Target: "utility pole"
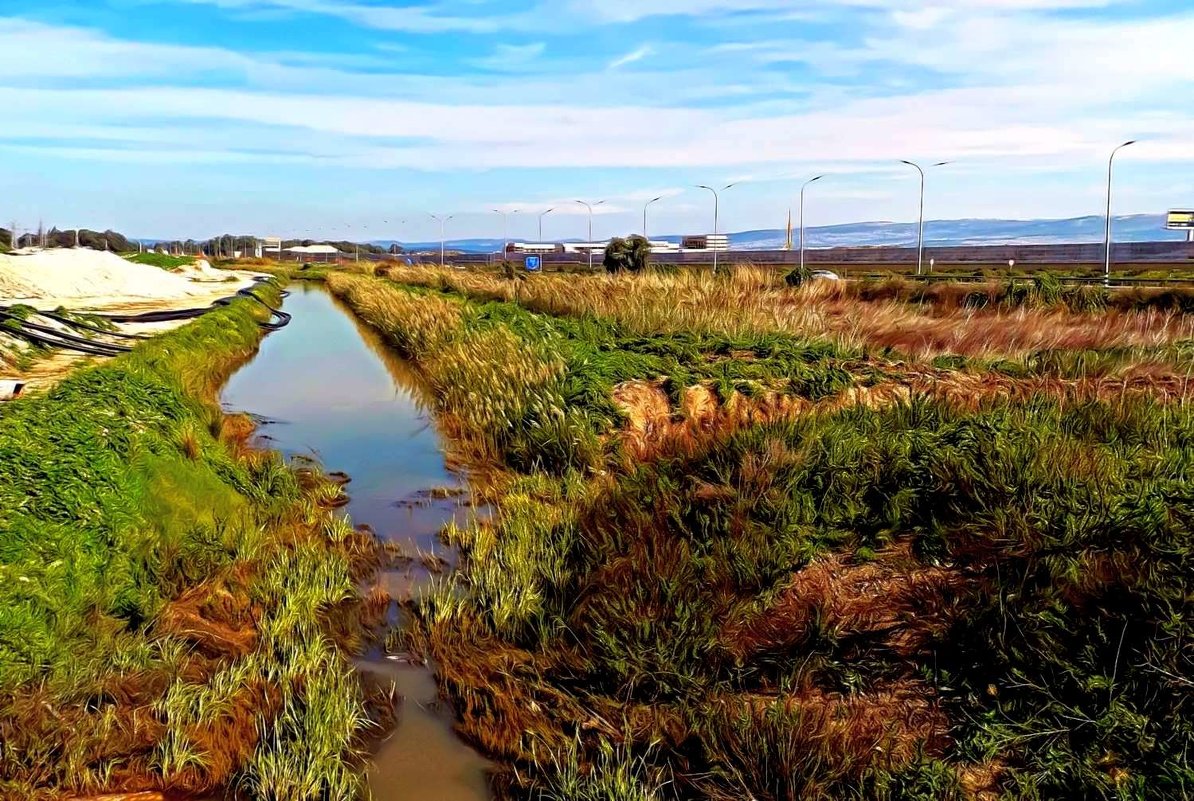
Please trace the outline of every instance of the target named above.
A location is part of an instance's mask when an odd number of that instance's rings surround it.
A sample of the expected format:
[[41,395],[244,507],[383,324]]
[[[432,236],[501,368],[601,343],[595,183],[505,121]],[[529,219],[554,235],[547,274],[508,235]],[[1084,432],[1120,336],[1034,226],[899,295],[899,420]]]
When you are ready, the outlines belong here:
[[804,210],[805,191],[811,184],[823,179],[825,175],[818,175],[805,183],[801,188],[799,206],[800,242],[800,275],[803,277],[805,269],[805,248],[806,250]]
[[[924,234],[924,212],[925,190],[925,169],[918,164],[907,160],[901,160],[901,163],[914,167],[920,173],[920,188],[918,250],[917,276],[921,275],[923,268]],[[938,167],[947,165],[952,162],[944,161],[931,165],[931,167]]]
[[1108,161],[1107,184],[1106,216],[1105,223],[1105,260],[1104,285],[1109,287],[1110,283],[1112,253],[1112,198],[1113,166],[1115,157],[1119,151],[1131,145],[1135,144],[1137,140],[1129,140],[1115,148],[1111,153]]
[[593,267],[593,211],[594,207],[603,205],[607,202],[604,200],[593,203],[577,200],[575,202],[587,208],[588,212],[588,245],[587,249],[588,253],[589,270],[592,271]]
[[[714,230],[713,234],[715,238],[719,233],[719,191],[707,185],[699,185],[695,188],[703,189],[709,191],[713,194],[715,200],[714,219]],[[719,272],[719,265],[718,258],[719,252],[715,244],[712,249],[714,254],[713,270],[715,275]],[[732,183],[723,187],[722,192],[732,188],[737,185]]]

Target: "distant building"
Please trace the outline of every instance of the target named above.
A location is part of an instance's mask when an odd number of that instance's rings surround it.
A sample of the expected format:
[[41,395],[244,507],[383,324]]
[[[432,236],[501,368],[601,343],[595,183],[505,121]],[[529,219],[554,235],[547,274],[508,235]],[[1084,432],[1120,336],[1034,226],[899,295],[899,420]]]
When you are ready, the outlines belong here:
[[[509,248],[509,253],[523,255],[587,254],[591,251],[595,253],[603,253],[609,242],[546,243],[512,242]],[[650,242],[652,253],[679,253],[682,246],[673,242],[660,240]]]
[[516,242],[511,244],[510,249],[513,253],[529,255],[546,255],[564,252],[562,246],[556,243],[534,243]]
[[607,242],[571,242],[563,244],[563,252],[568,253],[577,254],[575,253],[587,254],[591,252],[604,252],[609,243]]
[[725,252],[729,251],[729,236],[722,234],[685,236],[680,245],[681,250],[702,251],[710,251]]
[[343,254],[334,246],[326,245],[311,245],[309,246],[298,246],[287,248],[285,252],[295,254],[296,260],[300,260],[303,256],[322,257],[321,261],[328,261]]

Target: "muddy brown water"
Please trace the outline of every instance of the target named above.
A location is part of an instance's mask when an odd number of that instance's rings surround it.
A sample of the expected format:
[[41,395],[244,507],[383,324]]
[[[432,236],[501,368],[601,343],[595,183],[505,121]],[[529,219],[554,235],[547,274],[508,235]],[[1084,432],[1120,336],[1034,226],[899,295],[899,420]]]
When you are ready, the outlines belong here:
[[[460,487],[462,479],[447,468],[442,443],[424,403],[425,392],[413,370],[321,286],[295,285],[283,308],[294,317],[290,326],[267,337],[256,357],[232,378],[221,396],[226,410],[251,413],[265,421],[259,433],[267,445],[293,458],[315,458],[328,471],[342,471],[352,478],[347,490],[352,500],[345,510],[355,524],[368,524],[384,539],[400,544],[408,552],[434,552],[450,558],[436,537],[441,527],[454,518],[463,523],[473,512],[456,499],[431,500],[431,490]],[[369,767],[369,783],[375,801],[479,801],[490,798],[487,762],[454,734],[450,713],[439,703],[434,677],[429,669],[396,662],[378,652],[358,661],[358,669],[384,681],[392,681],[403,698],[398,726],[378,748]],[[414,567],[384,575],[381,583],[397,597],[430,579]]]

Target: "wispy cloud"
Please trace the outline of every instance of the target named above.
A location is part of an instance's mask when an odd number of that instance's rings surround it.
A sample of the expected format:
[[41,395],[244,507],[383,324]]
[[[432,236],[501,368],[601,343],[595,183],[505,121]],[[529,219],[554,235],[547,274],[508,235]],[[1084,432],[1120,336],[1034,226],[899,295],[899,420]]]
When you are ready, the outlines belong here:
[[[184,180],[200,181],[225,164],[270,171],[329,167],[363,176],[403,169],[412,193],[449,209],[463,202],[448,195],[496,185],[505,196],[550,198],[600,193],[612,198],[603,215],[629,214],[656,194],[634,189],[758,176],[748,192],[734,192],[733,209],[816,170],[858,177],[819,196],[874,199],[895,158],[954,159],[966,164],[965,183],[984,184],[995,198],[1000,178],[1020,164],[1044,175],[1099,169],[1108,143],[1145,133],[1148,142],[1125,154],[1125,166],[1155,164],[1166,188],[1193,158],[1194,113],[1184,101],[1192,87],[1184,55],[1194,32],[1194,13],[1147,11],[1139,4],[1077,0],[607,0],[476,0],[397,6],[358,0],[138,0],[147,14],[177,13],[178,2],[219,31],[232,25],[251,46],[193,44],[229,40],[205,34],[177,38],[130,39],[115,22],[105,29],[83,14],[74,26],[0,17],[0,107],[15,109],[0,132],[0,153],[41,176],[67,157],[81,176],[109,162],[176,168]],[[1035,179],[1023,203],[1050,197],[1056,182]],[[327,182],[302,190],[312,205],[327,194]],[[253,21],[261,13],[281,15],[285,36],[276,35],[277,22]],[[661,203],[660,214],[679,213],[691,203]],[[495,207],[493,194],[476,201]]]
[[655,53],[654,47],[650,45],[643,45],[609,62],[607,66],[607,70],[616,70],[634,63],[639,62],[649,57]]
[[453,12],[447,4],[408,6],[376,5],[346,0],[156,0],[156,2],[167,2],[214,6],[221,9],[250,13],[271,12],[284,12],[335,17],[369,28],[425,34],[456,32],[479,34],[493,33],[511,28],[529,28],[533,19],[524,14],[490,13],[495,9],[490,8],[471,15]]

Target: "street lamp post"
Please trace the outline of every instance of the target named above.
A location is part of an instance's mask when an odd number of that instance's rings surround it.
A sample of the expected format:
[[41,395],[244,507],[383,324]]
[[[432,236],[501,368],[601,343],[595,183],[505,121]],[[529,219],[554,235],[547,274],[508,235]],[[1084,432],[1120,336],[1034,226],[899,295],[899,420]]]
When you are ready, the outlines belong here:
[[644,205],[643,216],[643,238],[649,242],[648,227],[648,210],[653,204],[662,200],[664,196],[660,196],[650,200]]
[[428,215],[441,224],[441,270],[446,266],[446,223],[454,219],[454,215],[444,216],[433,214]]
[[1112,185],[1114,160],[1119,151],[1131,145],[1135,144],[1137,140],[1130,140],[1118,146],[1112,151],[1108,161],[1106,210],[1105,229],[1105,263],[1104,282],[1105,286],[1109,286],[1110,280],[1112,253]]
[[[405,219],[398,220],[399,234],[401,228],[405,225],[406,221]],[[385,220],[382,222],[388,226],[391,225],[391,221]],[[392,240],[392,246],[397,245],[397,240]]]
[[541,245],[543,242],[543,223],[544,217],[557,210],[553,207],[539,214],[538,239]]
[[586,207],[588,211],[588,241],[589,247],[587,247],[588,254],[589,270],[592,271],[593,267],[593,252],[592,248],[593,240],[593,211],[594,207],[603,205],[606,201],[602,200],[594,203],[590,203],[582,200],[577,200],[575,202]]
[[[695,188],[703,189],[709,191],[713,194],[715,200],[714,221],[714,236],[719,235],[719,192],[710,186],[704,185],[699,185]],[[714,256],[713,268],[714,274],[718,273],[719,268],[718,251],[715,245],[713,248]],[[725,186],[721,191],[725,191],[737,185],[732,183]]]
[[[914,167],[920,174],[919,226],[918,239],[918,255],[917,276],[921,275],[923,268],[924,234],[924,211],[926,170],[918,164],[908,160],[901,160],[901,163]],[[952,162],[945,161],[932,164],[931,167],[944,166]]]
[[517,214],[521,211],[517,209],[510,211],[505,211],[494,209],[493,212],[502,216],[503,220],[503,237],[502,260],[505,261],[509,248],[508,219],[510,214]]
[[819,175],[805,182],[801,189],[799,204],[800,244],[800,274],[803,276],[805,269],[805,230],[804,211],[805,191],[811,184],[823,179],[826,175]]

